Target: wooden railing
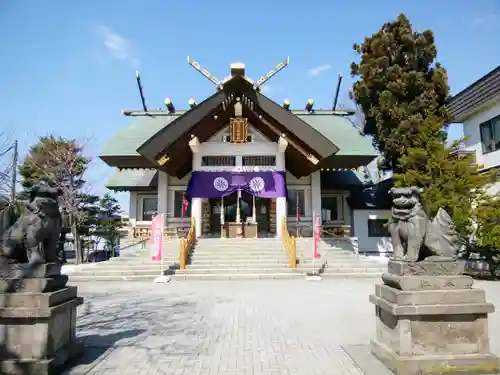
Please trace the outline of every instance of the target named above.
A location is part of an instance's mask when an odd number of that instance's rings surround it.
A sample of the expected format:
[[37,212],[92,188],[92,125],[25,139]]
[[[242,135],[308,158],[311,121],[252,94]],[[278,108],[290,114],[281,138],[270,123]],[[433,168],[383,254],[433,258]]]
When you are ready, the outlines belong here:
[[187,233],[186,237],[181,239],[180,242],[179,261],[181,270],[185,270],[189,257],[189,255],[196,241],[196,233],[195,222],[192,218],[190,229]]
[[290,268],[295,269],[296,267],[297,262],[296,253],[296,238],[290,235],[287,228],[287,224],[286,217],[282,217],[282,237],[283,243],[288,254],[289,264]]
[[133,238],[137,238],[141,240],[144,240],[150,238],[151,236],[152,231],[150,226],[148,227],[133,227]]
[[[168,227],[164,228],[164,240],[168,240],[174,238],[183,238],[189,230],[190,226],[185,226]],[[133,238],[136,238],[142,240],[150,238],[152,234],[152,227],[134,227],[131,229]]]

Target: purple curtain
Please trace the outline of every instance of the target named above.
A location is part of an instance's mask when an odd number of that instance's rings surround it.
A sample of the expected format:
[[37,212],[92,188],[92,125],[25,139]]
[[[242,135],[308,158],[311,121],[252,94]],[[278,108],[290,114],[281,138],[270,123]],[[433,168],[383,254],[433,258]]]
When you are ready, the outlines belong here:
[[286,197],[287,193],[285,175],[285,171],[275,172],[268,171],[264,172],[205,172],[197,171],[192,173],[187,189],[187,199],[198,198],[220,198],[231,194],[239,189],[257,197],[271,198]]

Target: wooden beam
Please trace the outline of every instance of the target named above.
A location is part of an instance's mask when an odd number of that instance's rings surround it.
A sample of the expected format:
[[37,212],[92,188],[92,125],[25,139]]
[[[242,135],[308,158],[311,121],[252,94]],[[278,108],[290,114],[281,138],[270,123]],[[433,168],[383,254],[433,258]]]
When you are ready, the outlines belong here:
[[191,169],[192,157],[191,148],[188,146],[193,136],[197,138],[199,143],[205,142],[227,125],[232,115],[232,106],[228,106],[224,109],[220,108],[217,112],[209,114],[199,122],[186,131],[183,135],[171,144],[167,149],[163,150],[161,154],[166,154],[171,158],[169,161],[167,166],[169,174],[177,176],[187,174]]
[[315,165],[319,163],[318,157],[312,153],[308,152],[303,148],[296,142],[289,137],[289,136],[274,125],[263,116],[258,114],[254,111],[246,104],[243,104],[244,108],[246,108],[248,112],[252,113],[255,117],[265,125],[274,133],[279,137],[283,136],[287,140],[289,145],[293,147],[300,153],[310,162]]

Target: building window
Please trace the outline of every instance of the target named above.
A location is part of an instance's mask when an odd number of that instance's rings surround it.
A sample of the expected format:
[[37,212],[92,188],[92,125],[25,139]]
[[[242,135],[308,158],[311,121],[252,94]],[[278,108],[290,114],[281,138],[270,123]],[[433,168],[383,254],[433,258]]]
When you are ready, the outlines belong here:
[[145,221],[151,221],[153,216],[157,213],[158,207],[158,202],[157,197],[144,197],[142,200],[142,220]]
[[202,159],[202,166],[214,167],[223,166],[235,166],[236,164],[236,157],[234,156],[203,156]]
[[340,221],[344,220],[344,207],[343,202],[344,200],[342,196],[321,196],[321,209],[322,207],[321,217],[322,223],[330,221]]
[[[182,212],[183,202],[185,194],[185,192],[183,191],[176,190],[174,193],[174,217],[177,218],[182,218]],[[191,203],[189,203],[185,212],[184,217],[190,217],[191,215]]]
[[388,237],[390,236],[389,232],[388,223],[388,219],[368,219],[368,237]]
[[[222,140],[223,143],[230,143],[231,141],[230,135],[223,135]],[[254,141],[252,135],[247,135],[246,140],[247,143],[250,143]]]
[[272,155],[263,155],[261,156],[243,156],[242,159],[242,165],[245,166],[275,166],[276,164],[276,156]]
[[485,122],[480,125],[480,132],[482,147],[483,154],[495,151],[500,150],[500,116],[497,117]]
[[299,208],[300,216],[305,216],[305,190],[288,190],[287,207],[287,216],[297,216],[297,208]]

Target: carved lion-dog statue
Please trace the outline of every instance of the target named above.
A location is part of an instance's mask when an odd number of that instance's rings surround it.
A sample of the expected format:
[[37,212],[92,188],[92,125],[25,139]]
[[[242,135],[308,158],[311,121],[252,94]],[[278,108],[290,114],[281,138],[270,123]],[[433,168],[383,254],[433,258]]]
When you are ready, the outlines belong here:
[[442,208],[439,209],[434,219],[430,221],[420,201],[420,196],[422,189],[415,187],[404,187],[402,188],[393,188],[388,192],[392,197],[392,207],[391,211],[392,217],[389,226],[389,231],[391,236],[393,247],[393,259],[413,262],[420,261],[427,258],[431,260],[456,259],[459,250],[458,237],[453,221],[449,214]]
[[30,195],[30,201],[25,207],[22,213],[12,226],[6,229],[3,235],[2,245],[0,249],[0,258],[5,258],[15,263],[28,263],[34,266],[38,264],[58,261],[58,243],[62,227],[62,221],[61,214],[59,210],[58,197],[63,194],[61,189],[42,184],[37,184],[32,189]]

